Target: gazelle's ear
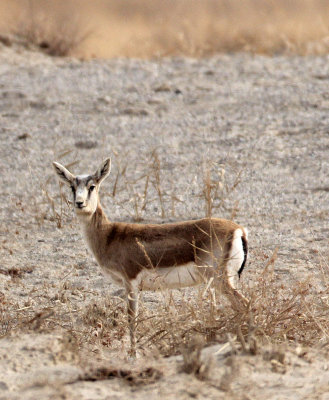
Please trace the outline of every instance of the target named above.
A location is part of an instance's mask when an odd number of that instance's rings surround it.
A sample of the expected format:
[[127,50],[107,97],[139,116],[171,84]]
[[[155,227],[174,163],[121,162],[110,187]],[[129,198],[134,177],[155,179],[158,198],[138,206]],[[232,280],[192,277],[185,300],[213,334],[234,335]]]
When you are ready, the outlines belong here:
[[56,162],[53,162],[53,166],[55,170],[55,171],[61,180],[65,183],[71,186],[75,179],[75,176],[68,171],[65,167],[60,164]]
[[97,184],[99,184],[109,175],[111,168],[111,162],[110,158],[106,158],[108,159],[104,160],[100,167],[97,170],[93,176],[93,178]]

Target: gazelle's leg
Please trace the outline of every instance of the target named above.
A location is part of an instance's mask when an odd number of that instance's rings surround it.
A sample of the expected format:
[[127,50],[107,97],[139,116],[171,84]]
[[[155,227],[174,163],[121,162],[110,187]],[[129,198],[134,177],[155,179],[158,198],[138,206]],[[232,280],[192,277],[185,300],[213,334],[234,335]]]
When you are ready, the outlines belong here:
[[242,307],[247,307],[249,303],[248,299],[235,288],[230,283],[229,279],[225,280],[224,281],[224,294],[227,296],[231,303],[234,308],[238,310]]
[[139,289],[135,286],[133,282],[126,283],[127,299],[127,305],[128,321],[130,337],[131,351],[131,356],[136,356],[136,339],[135,334],[137,323],[138,305]]

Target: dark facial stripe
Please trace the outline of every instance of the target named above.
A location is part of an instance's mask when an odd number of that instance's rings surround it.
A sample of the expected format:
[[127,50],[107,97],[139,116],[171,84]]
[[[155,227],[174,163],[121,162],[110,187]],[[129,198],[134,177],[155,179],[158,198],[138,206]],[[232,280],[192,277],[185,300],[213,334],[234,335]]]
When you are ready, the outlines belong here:
[[89,182],[93,179],[92,176],[88,176],[85,180],[85,182],[86,186],[87,186]]
[[71,186],[73,197],[73,201],[75,204],[76,196],[76,191],[73,185]]

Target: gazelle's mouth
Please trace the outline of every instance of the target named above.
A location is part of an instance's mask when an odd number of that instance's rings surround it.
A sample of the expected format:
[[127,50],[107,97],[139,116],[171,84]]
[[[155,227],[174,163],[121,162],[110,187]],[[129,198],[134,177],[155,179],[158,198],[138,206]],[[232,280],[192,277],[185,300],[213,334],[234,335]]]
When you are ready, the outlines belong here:
[[89,212],[87,206],[76,206],[75,209],[76,213],[79,214],[85,214]]

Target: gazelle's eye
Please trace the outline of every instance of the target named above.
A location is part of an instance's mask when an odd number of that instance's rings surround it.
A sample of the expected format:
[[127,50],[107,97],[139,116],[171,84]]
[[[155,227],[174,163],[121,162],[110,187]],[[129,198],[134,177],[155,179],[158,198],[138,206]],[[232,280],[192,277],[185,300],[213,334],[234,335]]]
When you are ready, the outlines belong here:
[[89,191],[92,192],[95,188],[95,187],[93,184],[91,187],[90,185]]

